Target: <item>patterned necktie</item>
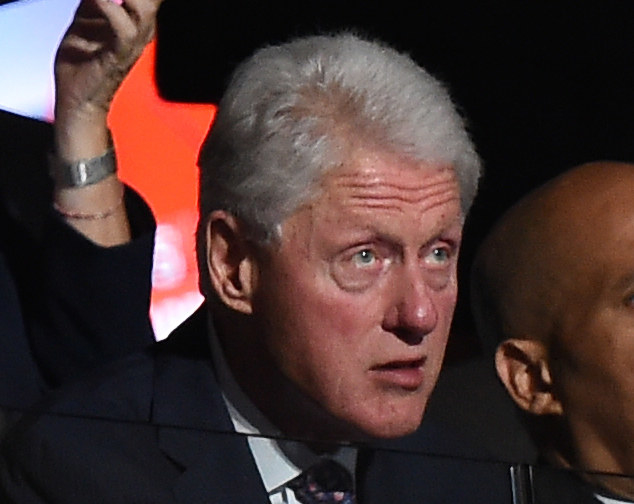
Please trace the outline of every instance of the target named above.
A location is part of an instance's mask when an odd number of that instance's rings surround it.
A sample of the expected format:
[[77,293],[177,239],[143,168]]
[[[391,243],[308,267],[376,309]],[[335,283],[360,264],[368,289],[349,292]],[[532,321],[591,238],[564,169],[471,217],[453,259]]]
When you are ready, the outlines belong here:
[[293,490],[298,501],[304,504],[355,504],[356,502],[353,490],[352,478],[350,474],[343,466],[332,460],[328,459],[324,459],[299,475],[286,485]]

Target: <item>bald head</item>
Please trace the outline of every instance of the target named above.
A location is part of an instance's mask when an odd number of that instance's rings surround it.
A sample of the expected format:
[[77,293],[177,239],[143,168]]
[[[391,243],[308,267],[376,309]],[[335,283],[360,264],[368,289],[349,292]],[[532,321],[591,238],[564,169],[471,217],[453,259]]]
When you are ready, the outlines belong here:
[[531,193],[509,210],[495,226],[479,249],[473,268],[473,306],[479,333],[495,347],[504,338],[544,338],[553,332],[567,303],[584,282],[594,280],[592,273],[601,273],[603,258],[607,249],[619,241],[623,226],[634,220],[634,165],[610,162],[596,162],[579,166],[554,179]]

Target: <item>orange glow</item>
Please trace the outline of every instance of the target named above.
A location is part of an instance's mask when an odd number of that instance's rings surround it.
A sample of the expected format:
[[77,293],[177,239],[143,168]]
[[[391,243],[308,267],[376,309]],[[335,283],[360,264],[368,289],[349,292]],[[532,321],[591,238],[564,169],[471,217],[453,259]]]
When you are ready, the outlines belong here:
[[158,339],[164,337],[168,331],[192,311],[201,300],[198,290],[193,238],[196,222],[197,174],[196,160],[198,149],[217,110],[213,105],[173,103],[160,99],[154,80],[155,42],[151,42],[116,95],[109,118],[109,122],[116,146],[121,178],[143,196],[153,210],[159,226],[155,257],[152,300],[152,317]]

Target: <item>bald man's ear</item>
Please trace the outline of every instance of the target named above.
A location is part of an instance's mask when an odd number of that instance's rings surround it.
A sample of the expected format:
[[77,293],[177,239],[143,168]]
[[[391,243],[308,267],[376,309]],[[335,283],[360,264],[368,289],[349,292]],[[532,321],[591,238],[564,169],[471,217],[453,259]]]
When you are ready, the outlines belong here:
[[501,343],[496,350],[495,362],[498,375],[508,392],[519,407],[527,412],[537,415],[559,415],[563,412],[561,403],[554,394],[551,373],[547,359],[547,353],[543,344],[539,341],[527,339],[510,339]]
[[223,303],[234,310],[246,314],[252,314],[252,299],[257,279],[257,266],[252,243],[247,239],[244,227],[240,220],[224,210],[218,210],[211,213],[208,220],[206,232],[207,254],[207,266],[211,284],[216,293]]

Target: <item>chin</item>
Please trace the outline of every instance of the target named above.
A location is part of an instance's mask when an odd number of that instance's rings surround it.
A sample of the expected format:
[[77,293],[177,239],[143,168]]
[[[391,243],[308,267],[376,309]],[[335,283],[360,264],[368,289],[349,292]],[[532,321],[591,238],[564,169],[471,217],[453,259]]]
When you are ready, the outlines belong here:
[[416,411],[409,414],[402,414],[406,412],[397,412],[401,414],[395,414],[373,418],[359,424],[358,427],[367,437],[378,439],[389,439],[402,437],[411,434],[418,429],[421,423],[423,415],[423,411]]
[[406,436],[416,431],[420,425],[420,420],[415,422],[399,422],[387,425],[383,425],[376,429],[374,431],[371,435],[372,437],[380,439],[392,439]]

